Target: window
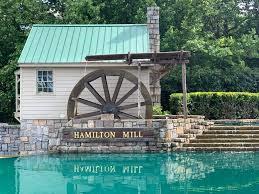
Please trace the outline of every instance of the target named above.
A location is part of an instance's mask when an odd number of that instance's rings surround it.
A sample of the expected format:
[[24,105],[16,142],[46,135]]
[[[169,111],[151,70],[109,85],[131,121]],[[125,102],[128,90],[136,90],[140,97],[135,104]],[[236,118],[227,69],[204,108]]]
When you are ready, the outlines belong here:
[[53,73],[52,71],[38,70],[37,73],[37,92],[40,93],[52,93],[53,91]]

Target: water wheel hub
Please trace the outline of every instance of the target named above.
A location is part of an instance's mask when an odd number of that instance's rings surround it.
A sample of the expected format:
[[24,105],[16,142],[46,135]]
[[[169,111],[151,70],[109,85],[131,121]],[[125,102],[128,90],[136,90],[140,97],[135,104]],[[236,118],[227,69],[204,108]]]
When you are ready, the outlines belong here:
[[102,113],[107,114],[108,113],[109,114],[113,114],[117,115],[118,111],[118,110],[117,106],[113,103],[108,103],[104,105],[102,109]]

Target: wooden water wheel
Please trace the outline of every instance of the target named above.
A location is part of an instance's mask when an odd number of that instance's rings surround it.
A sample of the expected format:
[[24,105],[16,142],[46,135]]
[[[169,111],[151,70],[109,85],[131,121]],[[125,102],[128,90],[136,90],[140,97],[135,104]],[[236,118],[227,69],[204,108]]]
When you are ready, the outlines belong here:
[[[134,103],[123,105],[123,104],[132,94],[138,90],[138,78],[132,74],[126,71],[121,70],[107,69],[102,70],[97,70],[88,74],[79,81],[73,89],[70,95],[68,103],[67,114],[69,119],[76,119],[87,118],[97,116],[103,114],[114,114],[115,119],[120,119],[121,117],[134,119],[137,118],[137,114],[131,114],[124,112],[130,109],[138,107],[138,103]],[[152,102],[151,97],[145,85],[141,81],[140,86],[140,91],[143,100],[140,103],[141,107],[145,106],[145,119],[152,119]],[[122,84],[124,80],[127,80],[133,84],[133,86],[128,92],[118,99]],[[112,96],[107,82],[107,76],[118,76],[118,80],[113,93]],[[96,111],[78,114],[77,109],[77,104],[79,103],[97,109]],[[101,78],[102,88],[103,88],[104,96],[101,95],[90,83],[100,78]],[[89,100],[89,99],[79,97],[83,90],[88,90],[94,97],[98,103]]]

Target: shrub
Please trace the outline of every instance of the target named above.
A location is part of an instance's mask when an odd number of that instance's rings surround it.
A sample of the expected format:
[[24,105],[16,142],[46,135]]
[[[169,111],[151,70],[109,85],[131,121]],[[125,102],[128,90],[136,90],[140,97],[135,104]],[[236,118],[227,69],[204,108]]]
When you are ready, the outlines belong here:
[[11,97],[7,94],[0,91],[0,123],[3,122],[12,122],[14,121],[13,114],[13,109],[14,103],[12,101]]
[[[253,119],[255,118],[259,118],[259,93],[235,92],[192,92],[194,93],[189,93],[187,97],[189,114],[198,115],[205,115],[209,119],[240,119],[249,118]],[[178,93],[170,94],[170,112],[173,114],[182,114],[182,94]]]
[[168,111],[163,111],[161,106],[157,105],[154,105],[153,108],[153,115],[166,115],[171,113]]

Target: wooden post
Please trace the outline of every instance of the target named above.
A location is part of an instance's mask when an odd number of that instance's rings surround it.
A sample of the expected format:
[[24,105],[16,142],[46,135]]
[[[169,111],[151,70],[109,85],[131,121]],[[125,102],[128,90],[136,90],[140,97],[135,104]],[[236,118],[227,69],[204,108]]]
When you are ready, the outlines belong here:
[[141,87],[140,89],[141,85],[141,63],[138,63],[138,99],[137,97],[138,101],[138,118],[141,118],[141,106],[140,99],[141,91],[140,93]]
[[182,66],[182,82],[183,98],[183,110],[184,118],[187,119],[188,110],[187,107],[187,91],[186,76],[186,65],[183,61],[181,64]]

